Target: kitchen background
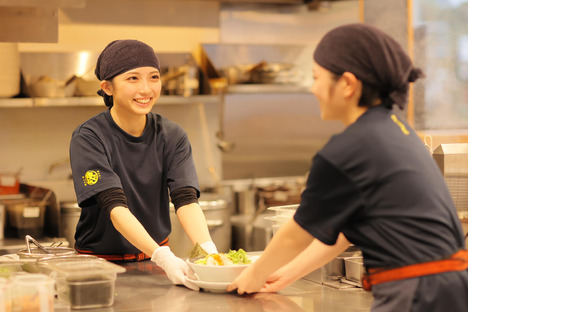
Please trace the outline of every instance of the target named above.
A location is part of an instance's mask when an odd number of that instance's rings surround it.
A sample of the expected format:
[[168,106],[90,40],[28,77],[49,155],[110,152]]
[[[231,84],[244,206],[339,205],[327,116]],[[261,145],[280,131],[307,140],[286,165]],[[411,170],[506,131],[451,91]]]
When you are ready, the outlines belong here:
[[[247,190],[247,183],[290,181],[294,183],[307,173],[312,156],[333,134],[342,130],[341,123],[320,121],[317,101],[308,90],[311,83],[311,55],[317,42],[329,30],[339,25],[363,21],[385,30],[413,54],[417,65],[426,71],[427,78],[415,83],[412,112],[397,112],[410,121],[432,151],[442,143],[467,143],[467,0],[347,0],[327,1],[263,0],[259,1],[117,0],[53,0],[44,2],[28,1],[4,1],[0,7],[0,48],[17,50],[24,81],[19,88],[24,90],[33,75],[44,74],[63,80],[73,74],[81,75],[92,68],[85,66],[80,72],[63,70],[70,64],[59,64],[59,60],[77,60],[83,54],[93,63],[99,52],[112,40],[126,38],[138,39],[150,44],[160,56],[163,65],[182,65],[192,53],[196,66],[205,66],[206,56],[217,70],[260,62],[293,64],[293,82],[267,85],[231,85],[221,101],[220,95],[168,96],[153,109],[184,127],[190,138],[201,187],[214,190],[225,185]],[[0,99],[0,173],[11,174],[18,172],[21,182],[52,188],[59,195],[58,201],[75,201],[67,155],[71,133],[79,124],[105,109],[100,100],[93,97],[69,97],[57,100],[31,99],[10,95]],[[35,12],[44,18],[32,18],[29,27],[16,27],[10,21],[36,7]],[[57,19],[57,26],[38,25],[44,19]],[[7,58],[0,58],[0,69],[9,66]],[[49,34],[51,27],[56,27],[56,40]],[[218,147],[220,143],[233,143],[231,148]],[[238,213],[245,208],[236,207]]]

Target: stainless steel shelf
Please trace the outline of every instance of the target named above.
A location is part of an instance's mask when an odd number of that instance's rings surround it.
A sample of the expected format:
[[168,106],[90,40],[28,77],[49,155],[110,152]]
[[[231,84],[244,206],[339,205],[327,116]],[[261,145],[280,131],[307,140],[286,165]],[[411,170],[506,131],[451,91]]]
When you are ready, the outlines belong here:
[[[79,97],[57,98],[36,98],[0,99],[0,108],[33,107],[71,107],[94,106],[104,106],[103,98],[96,96],[94,97]],[[199,95],[190,97],[162,95],[156,104],[157,105],[180,105],[203,104],[218,103],[219,99],[217,95]]]
[[262,94],[264,93],[273,94],[280,93],[278,94],[289,93],[311,93],[308,87],[298,85],[276,84],[237,84],[235,85],[231,85],[227,87],[227,94]]

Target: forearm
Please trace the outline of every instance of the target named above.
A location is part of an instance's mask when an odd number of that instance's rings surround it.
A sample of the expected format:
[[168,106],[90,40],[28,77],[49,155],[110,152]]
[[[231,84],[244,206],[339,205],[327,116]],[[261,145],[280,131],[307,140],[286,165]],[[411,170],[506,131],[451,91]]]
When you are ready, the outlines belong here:
[[111,210],[110,217],[115,229],[121,233],[131,244],[146,254],[150,256],[159,246],[153,239],[134,215],[125,207],[116,207]]
[[299,226],[293,219],[282,227],[269,243],[261,257],[257,260],[255,264],[251,266],[253,273],[258,275],[262,278],[265,279],[272,273],[289,262],[304,250],[312,243],[314,238],[306,231]]
[[187,235],[194,244],[198,243],[200,244],[212,240],[207,226],[207,222],[203,212],[201,208],[198,203],[192,203],[183,206],[178,209],[176,213],[179,221],[182,227]]
[[282,267],[279,271],[280,273],[285,275],[293,281],[297,280],[310,273],[334,259],[350,246],[350,243],[342,233],[339,236],[335,245],[327,245],[315,239],[307,248],[291,261]]

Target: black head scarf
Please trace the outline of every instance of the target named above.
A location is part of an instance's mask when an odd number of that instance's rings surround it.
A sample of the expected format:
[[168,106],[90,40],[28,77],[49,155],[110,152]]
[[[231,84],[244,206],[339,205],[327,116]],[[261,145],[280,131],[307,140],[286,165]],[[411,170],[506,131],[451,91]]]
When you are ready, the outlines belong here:
[[399,44],[392,38],[377,28],[364,24],[348,24],[336,28],[327,33],[321,40],[314,51],[314,59],[319,65],[336,74],[341,75],[345,72],[350,72],[364,83],[373,86],[381,91],[382,103],[387,104],[396,103],[400,108],[404,110],[408,98],[409,82],[413,82],[423,75],[420,69],[414,68],[411,60]]
[[[159,70],[159,61],[153,49],[148,45],[142,42],[135,40],[115,40],[108,44],[98,57],[95,72],[96,77],[100,80],[110,80],[118,75],[135,68],[142,67],[153,67]],[[105,104],[109,107],[113,106],[113,97],[108,95],[102,90],[96,92],[103,97]]]

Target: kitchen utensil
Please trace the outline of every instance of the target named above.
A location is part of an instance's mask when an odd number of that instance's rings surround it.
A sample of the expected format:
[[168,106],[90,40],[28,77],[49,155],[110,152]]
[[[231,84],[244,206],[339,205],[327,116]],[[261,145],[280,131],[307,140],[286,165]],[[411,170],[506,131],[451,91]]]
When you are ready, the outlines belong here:
[[49,254],[49,252],[40,244],[32,237],[30,235],[26,235],[25,239],[26,239],[27,252],[30,253],[32,253],[30,243],[32,243],[38,247],[39,249],[40,250],[46,254]]

